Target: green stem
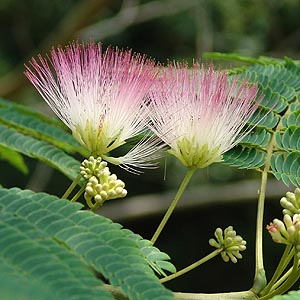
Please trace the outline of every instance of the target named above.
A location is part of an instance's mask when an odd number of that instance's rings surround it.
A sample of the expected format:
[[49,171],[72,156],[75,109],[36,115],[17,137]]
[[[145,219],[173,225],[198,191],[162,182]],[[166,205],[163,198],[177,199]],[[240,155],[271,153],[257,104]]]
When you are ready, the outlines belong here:
[[70,201],[72,202],[76,202],[77,200],[82,194],[85,190],[85,186],[81,187],[81,188],[74,196]]
[[159,280],[162,283],[169,281],[178,277],[190,271],[204,263],[213,258],[219,254],[223,251],[223,248],[220,248],[215,250],[206,256],[196,262],[181,270],[175,273]]
[[152,244],[154,244],[162,231],[171,215],[175,208],[183,193],[187,186],[189,182],[196,170],[197,169],[188,169],[186,174],[176,194],[167,211],[158,227],[151,240]]
[[270,159],[272,154],[275,141],[275,134],[273,134],[267,149],[266,160],[265,166],[262,173],[261,184],[259,192],[258,202],[257,209],[256,235],[255,261],[255,272],[254,283],[252,289],[257,295],[266,285],[266,279],[263,260],[263,227],[264,207],[266,192],[267,180],[268,174],[270,167]]
[[284,293],[290,289],[295,283],[299,278],[300,274],[300,269],[298,269],[299,261],[299,260],[295,254],[294,257],[294,261],[292,271],[290,275],[286,281],[280,286],[276,289],[270,293],[258,299],[263,300],[269,299],[276,295],[280,295]]
[[[212,294],[188,293],[174,292],[174,298],[176,299],[187,300],[254,300],[258,299],[257,295],[256,295],[251,291],[242,291],[240,292],[216,293]],[[120,300],[125,300],[129,298],[125,297],[120,288],[121,287],[112,287],[111,285],[105,284],[100,286],[100,288],[110,292],[113,294],[114,298]]]
[[81,174],[78,174],[77,176],[68,188],[61,198],[63,199],[67,199],[67,198],[71,193],[76,186],[79,182],[81,178]]
[[94,204],[93,204],[91,199],[88,197],[84,200],[86,200],[86,202],[90,209],[92,209],[94,206]]
[[192,293],[186,293],[176,292],[174,293],[175,297],[175,299],[188,300],[253,300],[258,299],[257,295],[256,295],[250,290],[248,291],[235,292],[217,293],[210,294]]
[[93,205],[92,206],[91,208],[90,206],[90,211],[95,212],[99,207],[103,205],[104,201],[102,202],[97,202]]
[[293,246],[291,245],[286,245],[284,252],[278,265],[270,281],[261,293],[262,296],[268,294],[273,287],[274,283],[275,283],[286,268],[293,256],[293,251],[291,251],[291,250]]
[[292,267],[282,276],[281,277],[272,287],[270,291],[271,292],[272,292],[278,288],[280,286],[281,286],[284,281],[286,281],[286,280],[290,275],[293,269],[293,267]]

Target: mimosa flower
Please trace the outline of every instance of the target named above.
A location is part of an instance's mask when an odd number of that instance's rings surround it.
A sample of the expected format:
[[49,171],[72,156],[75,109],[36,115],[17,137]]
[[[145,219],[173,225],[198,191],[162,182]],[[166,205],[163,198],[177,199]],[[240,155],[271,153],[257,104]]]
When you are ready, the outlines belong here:
[[108,153],[124,144],[130,139],[144,133],[147,128],[148,121],[145,97],[156,76],[156,68],[153,61],[130,51],[125,51],[109,48],[103,52],[101,44],[91,43],[87,45],[74,43],[64,48],[53,49],[47,59],[39,55],[37,60],[33,58],[30,62],[30,66],[26,66],[25,74],[57,116],[70,128],[75,139],[95,156],[100,156],[108,161],[132,170],[138,167],[152,167],[158,146],[157,141],[146,137],[125,155],[117,158],[109,157]]
[[240,83],[237,78],[228,76],[225,72],[215,71],[212,67],[205,69],[194,63],[192,70],[185,65],[170,66],[165,70],[150,92],[152,115],[151,129],[170,147],[169,152],[181,161],[183,165],[189,168],[204,168],[211,164],[222,160],[222,155],[236,145],[244,136],[241,132],[247,122],[258,106],[254,101],[257,95],[257,86],[251,85],[245,81]]

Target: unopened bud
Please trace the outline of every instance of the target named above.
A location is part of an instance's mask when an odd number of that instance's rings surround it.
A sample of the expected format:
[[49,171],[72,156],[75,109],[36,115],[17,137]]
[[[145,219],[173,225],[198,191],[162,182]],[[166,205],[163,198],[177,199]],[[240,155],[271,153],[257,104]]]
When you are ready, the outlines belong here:
[[90,179],[90,177],[94,176],[98,177],[99,173],[107,166],[107,162],[103,161],[102,161],[101,157],[99,157],[96,159],[92,156],[88,157],[90,158],[84,160],[81,165],[80,168],[80,172],[81,176],[85,179]]
[[282,197],[280,201],[281,206],[285,209],[283,209],[283,214],[292,216],[295,214],[300,214],[300,189],[298,188],[296,188],[294,192],[287,192],[285,197]]
[[94,205],[91,200],[94,198],[94,200],[97,204],[97,206],[102,205],[104,201],[118,198],[122,198],[126,196],[127,192],[125,188],[125,183],[117,178],[116,174],[111,174],[106,162],[102,161],[100,157],[96,159],[92,156],[87,160],[82,163],[81,170],[81,174],[84,178],[88,180],[85,190],[84,196],[87,201],[87,204],[92,208]]
[[239,251],[244,251],[246,248],[246,241],[244,241],[242,237],[238,235],[236,235],[236,232],[231,225],[224,230],[224,231],[220,228],[216,229],[214,234],[216,238],[217,239],[210,239],[209,242],[210,245],[219,249],[224,249],[221,253],[221,258],[222,256],[223,261],[228,262],[230,259],[233,263],[237,263],[237,259],[241,259],[243,257],[242,256]]
[[299,226],[300,219],[300,215],[296,214],[291,217],[290,215],[286,214],[285,216],[284,214],[283,222],[275,218],[271,224],[267,226],[267,230],[268,230],[274,242],[279,243],[290,245],[293,245],[297,247],[300,243],[300,224]]

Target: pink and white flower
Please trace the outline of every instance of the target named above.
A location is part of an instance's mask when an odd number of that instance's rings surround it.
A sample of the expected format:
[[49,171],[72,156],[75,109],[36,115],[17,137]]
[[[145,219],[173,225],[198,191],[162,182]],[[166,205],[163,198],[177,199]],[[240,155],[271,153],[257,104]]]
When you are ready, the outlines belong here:
[[25,74],[57,116],[70,128],[74,137],[93,155],[100,156],[108,161],[122,166],[128,169],[134,168],[152,167],[157,152],[158,144],[152,137],[145,138],[126,154],[122,157],[114,158],[107,155],[111,151],[126,143],[130,139],[135,137],[147,130],[148,117],[145,97],[155,78],[157,71],[153,61],[132,52],[109,48],[103,52],[101,44],[91,43],[87,45],[74,43],[64,48],[53,49],[47,59],[39,55],[37,60],[33,58],[30,62],[30,66],[26,66]]
[[251,85],[245,81],[241,82],[235,77],[230,77],[224,72],[215,70],[211,67],[206,69],[196,64],[190,69],[186,64],[167,67],[150,91],[152,113],[150,126],[153,131],[159,137],[170,147],[169,152],[181,161],[183,165],[189,168],[204,168],[211,164],[222,160],[222,155],[237,144],[245,134],[241,133],[247,122],[258,106],[258,102],[253,101],[257,98],[257,85]]

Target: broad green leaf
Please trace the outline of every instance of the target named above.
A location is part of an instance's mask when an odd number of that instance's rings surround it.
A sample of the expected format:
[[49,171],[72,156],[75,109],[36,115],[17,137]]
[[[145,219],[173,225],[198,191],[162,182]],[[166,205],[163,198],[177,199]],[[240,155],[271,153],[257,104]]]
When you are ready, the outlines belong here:
[[253,64],[254,63],[260,64],[275,63],[277,64],[283,62],[283,60],[267,57],[262,56],[258,58],[249,57],[241,55],[237,53],[229,53],[211,52],[207,52],[203,54],[203,58],[216,59],[227,60],[236,61],[240,62]]
[[272,109],[273,112],[280,113],[284,111],[287,108],[288,104],[288,103],[285,98],[280,95],[280,93],[273,91],[272,90],[270,87],[265,87],[267,88],[263,89],[263,94],[260,105],[265,108]]

